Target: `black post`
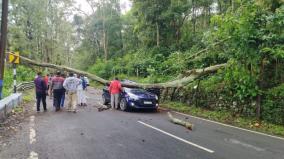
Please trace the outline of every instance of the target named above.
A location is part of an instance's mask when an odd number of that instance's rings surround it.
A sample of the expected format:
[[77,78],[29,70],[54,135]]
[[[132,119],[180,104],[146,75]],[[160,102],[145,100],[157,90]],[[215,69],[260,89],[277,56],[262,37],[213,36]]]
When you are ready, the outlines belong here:
[[16,84],[17,86],[16,77],[16,65],[17,64],[13,63],[13,74],[14,78],[13,76],[14,80],[14,93],[18,92],[17,91],[17,89]]
[[4,75],[5,59],[6,55],[5,52],[6,48],[7,34],[7,28],[8,10],[8,0],[2,0],[2,10],[1,27],[0,44],[0,99],[2,99],[2,93],[3,83]]

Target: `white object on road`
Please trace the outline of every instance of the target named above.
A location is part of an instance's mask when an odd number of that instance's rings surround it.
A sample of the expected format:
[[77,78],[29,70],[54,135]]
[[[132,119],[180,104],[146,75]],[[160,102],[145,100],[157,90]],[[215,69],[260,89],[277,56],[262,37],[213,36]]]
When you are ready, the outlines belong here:
[[160,129],[150,125],[141,121],[138,121],[139,123],[147,127],[151,128],[160,132],[171,137],[183,142],[198,148],[210,153],[214,153],[214,151],[204,147],[191,142],[186,140],[174,135],[164,131]]
[[30,154],[28,159],[38,159],[38,154],[36,152],[32,151]]

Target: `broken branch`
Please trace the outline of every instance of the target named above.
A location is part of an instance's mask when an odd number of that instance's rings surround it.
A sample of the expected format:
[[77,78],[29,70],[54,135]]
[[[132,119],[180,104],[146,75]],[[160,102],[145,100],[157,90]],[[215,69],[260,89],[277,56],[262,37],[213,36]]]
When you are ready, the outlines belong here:
[[176,118],[175,119],[169,111],[168,113],[168,117],[169,117],[171,122],[175,124],[183,126],[190,130],[194,129],[193,128],[193,124],[190,123]]

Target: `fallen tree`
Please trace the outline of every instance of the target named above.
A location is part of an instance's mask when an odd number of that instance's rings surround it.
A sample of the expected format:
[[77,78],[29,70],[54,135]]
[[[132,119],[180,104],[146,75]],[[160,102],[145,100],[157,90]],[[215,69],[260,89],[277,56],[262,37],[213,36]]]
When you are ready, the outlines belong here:
[[[219,64],[221,65],[216,65],[208,67],[201,69],[195,69],[188,71],[186,71],[186,76],[180,79],[163,83],[148,84],[134,83],[129,84],[123,83],[122,85],[127,87],[131,87],[148,88],[156,88],[160,89],[171,88],[178,88],[182,87],[200,77],[206,75],[217,72],[219,69],[223,68],[228,64]],[[76,69],[65,66],[52,64],[48,63],[40,63],[25,57],[21,56],[20,55],[21,62],[31,65],[41,67],[50,68],[54,69],[68,72],[72,72],[86,76],[92,80],[93,80],[102,84],[105,85],[109,84],[110,81],[104,79],[100,77],[90,73]]]

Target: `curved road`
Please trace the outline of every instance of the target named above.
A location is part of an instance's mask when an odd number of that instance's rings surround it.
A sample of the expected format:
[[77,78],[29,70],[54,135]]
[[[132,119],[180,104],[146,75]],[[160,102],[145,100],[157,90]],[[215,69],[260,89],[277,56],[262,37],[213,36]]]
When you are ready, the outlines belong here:
[[[100,91],[90,88],[87,93],[88,99],[88,107],[81,107],[76,114],[63,111],[61,112],[54,112],[50,106],[48,113],[35,113],[28,118],[21,124],[22,130],[17,133],[16,136],[10,138],[6,146],[0,146],[0,159],[101,159],[186,159],[284,159],[284,139],[243,130],[185,115],[173,113],[176,117],[192,122],[195,126],[194,131],[189,131],[183,127],[169,123],[165,110],[158,113],[148,112],[123,112],[115,110],[109,110],[98,112],[96,108],[100,106]],[[52,102],[48,99],[49,107]]]

